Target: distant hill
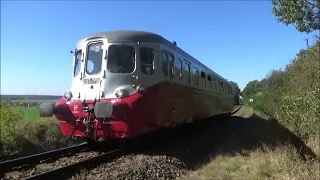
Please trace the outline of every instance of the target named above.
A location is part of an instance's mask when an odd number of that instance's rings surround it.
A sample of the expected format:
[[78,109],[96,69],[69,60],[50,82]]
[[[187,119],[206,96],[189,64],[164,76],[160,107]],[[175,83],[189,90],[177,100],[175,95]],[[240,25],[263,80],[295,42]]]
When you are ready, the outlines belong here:
[[0,95],[1,96],[1,100],[6,100],[10,98],[10,100],[21,100],[25,98],[26,96],[28,100],[57,100],[61,98],[62,96],[45,95]]

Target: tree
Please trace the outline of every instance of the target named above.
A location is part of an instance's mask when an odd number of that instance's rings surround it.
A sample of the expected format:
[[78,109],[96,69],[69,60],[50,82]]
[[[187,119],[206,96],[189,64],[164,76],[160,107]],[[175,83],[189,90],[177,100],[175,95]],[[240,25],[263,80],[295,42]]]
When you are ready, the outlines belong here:
[[257,80],[252,80],[254,81],[250,81],[243,90],[242,92],[242,96],[243,95],[245,99],[249,99],[250,98],[257,93],[261,91],[263,83]]
[[320,29],[320,0],[271,0],[273,5],[273,14],[278,17],[276,21],[286,24],[286,25],[293,24],[299,32],[302,32],[309,33],[313,31],[319,31]]
[[236,104],[239,104],[239,96],[241,91],[238,84],[236,82],[230,81],[230,82],[234,87],[235,92],[234,95],[234,100]]
[[235,94],[239,95],[241,91],[238,84],[236,82],[230,81],[230,83],[234,86],[235,90]]

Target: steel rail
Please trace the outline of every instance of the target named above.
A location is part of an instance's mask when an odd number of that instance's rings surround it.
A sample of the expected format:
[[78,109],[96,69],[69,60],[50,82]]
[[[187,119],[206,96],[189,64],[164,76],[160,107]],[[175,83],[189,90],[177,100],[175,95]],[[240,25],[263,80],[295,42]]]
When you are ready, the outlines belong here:
[[6,161],[0,162],[0,168],[1,172],[6,172],[12,170],[16,167],[20,167],[26,165],[30,166],[31,165],[39,164],[40,161],[48,159],[52,159],[57,158],[65,154],[70,153],[74,153],[79,152],[83,150],[91,148],[87,142],[72,146],[54,150],[41,153],[23,157]]
[[120,148],[120,149],[113,150],[91,158],[83,160],[82,161],[71,164],[58,168],[38,174],[28,177],[22,179],[27,180],[29,180],[46,179],[46,180],[51,179],[60,179],[65,178],[72,175],[76,172],[80,170],[80,168],[86,165],[95,165],[107,162],[106,160],[115,158],[125,154],[127,152],[124,148]]
[[232,112],[230,112],[229,116],[234,114],[239,111],[242,107],[242,105],[240,105],[240,107],[234,111]]
[[234,114],[239,111],[242,107],[242,105],[239,105],[239,109],[238,107],[236,110],[229,112],[220,114],[215,117],[223,117],[230,116]]

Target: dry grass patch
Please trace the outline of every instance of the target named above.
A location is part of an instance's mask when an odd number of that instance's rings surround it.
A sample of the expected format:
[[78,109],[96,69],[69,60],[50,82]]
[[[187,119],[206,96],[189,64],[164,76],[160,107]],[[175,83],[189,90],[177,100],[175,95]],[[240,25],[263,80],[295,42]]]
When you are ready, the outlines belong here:
[[248,117],[252,116],[253,112],[253,110],[250,106],[246,105],[243,105],[240,110],[236,113],[235,112],[234,116],[237,116],[245,118],[250,118]]
[[[229,118],[227,125],[220,124],[214,125],[220,127],[212,131],[222,129],[232,133],[212,134],[207,134],[206,137],[224,137],[224,142],[219,145],[215,145],[210,156],[210,161],[205,163],[177,179],[187,179],[202,180],[206,179],[215,180],[259,180],[263,179],[286,180],[320,180],[320,141],[319,134],[312,136],[307,140],[302,141],[290,131],[271,118],[261,113],[254,111],[248,106],[243,106],[234,116]],[[199,144],[198,148],[203,148]]]
[[190,172],[180,179],[212,179],[216,180],[233,179],[237,180],[242,179],[249,180],[258,179],[262,179],[305,180],[313,180],[320,179],[320,162],[315,160],[305,161],[301,160],[301,159],[293,147],[288,145],[278,147],[273,150],[267,147],[263,147],[248,153],[246,156],[238,154],[234,156],[232,155],[218,155],[208,164],[196,171]]
[[316,135],[318,136],[313,136],[309,138],[309,139],[306,143],[306,145],[310,147],[315,153],[317,155],[317,159],[320,163],[320,135]]

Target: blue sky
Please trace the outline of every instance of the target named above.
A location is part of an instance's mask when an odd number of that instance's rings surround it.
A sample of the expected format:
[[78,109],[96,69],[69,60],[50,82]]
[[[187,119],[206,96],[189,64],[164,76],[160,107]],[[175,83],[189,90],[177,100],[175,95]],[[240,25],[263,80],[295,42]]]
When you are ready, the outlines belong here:
[[193,1],[163,1],[151,2],[143,1],[121,2],[105,1],[57,1],[53,2],[35,1],[24,2],[14,1],[1,1],[1,94],[37,94],[62,95],[71,87],[72,63],[72,56],[69,52],[74,49],[76,44],[79,39],[91,34],[104,31],[123,29],[145,30],[157,33],[171,41],[176,41],[179,46],[190,54],[227,79],[237,82],[242,90],[249,81],[256,79],[261,80],[272,69],[278,69],[285,66],[295,55],[300,49],[305,48],[305,40],[309,35],[297,32],[293,26],[287,26],[277,22],[275,17],[272,13],[271,1],[205,1],[201,2]]

